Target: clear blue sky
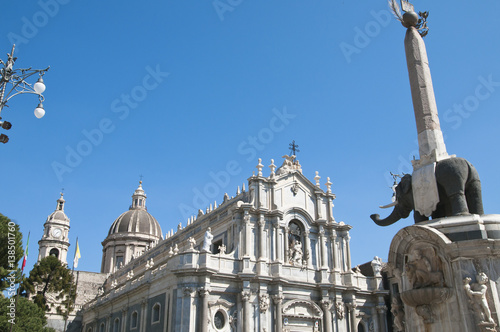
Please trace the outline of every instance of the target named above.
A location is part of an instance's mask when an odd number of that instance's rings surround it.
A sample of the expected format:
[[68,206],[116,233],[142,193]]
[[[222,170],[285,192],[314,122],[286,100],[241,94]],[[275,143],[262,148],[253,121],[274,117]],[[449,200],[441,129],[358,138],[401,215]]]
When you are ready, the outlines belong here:
[[[14,97],[0,115],[12,124],[9,143],[0,146],[1,195],[0,212],[19,223],[25,236],[31,231],[29,270],[35,263],[46,217],[55,209],[60,190],[64,188],[67,214],[71,220],[69,257],[73,257],[77,235],[82,253],[79,269],[99,272],[103,241],[113,221],[128,208],[141,174],[149,210],[166,232],[188,218],[183,208],[189,207],[193,213],[208,206],[194,204],[196,190],[203,191],[213,180],[210,174],[225,171],[229,162],[237,162],[238,170],[209,197],[220,202],[225,192],[234,195],[238,186],[251,176],[260,156],[267,167],[272,157],[278,165],[293,139],[300,145],[299,159],[305,175],[312,181],[317,170],[323,186],[330,176],[336,198],[333,212],[336,219],[352,225],[351,240],[353,265],[364,263],[377,255],[386,260],[392,235],[413,222],[411,217],[388,228],[377,227],[368,216],[373,213],[388,214],[377,207],[390,201],[391,193],[388,172],[410,172],[409,160],[418,157],[415,126],[403,45],[405,30],[389,13],[386,1],[240,1],[95,1],[45,0],[27,2],[11,1],[4,4],[1,17],[0,54],[3,60],[16,41],[17,67],[51,68],[45,76],[45,117],[39,120],[32,115],[38,99],[31,95]],[[453,3],[414,0],[417,10],[428,10],[430,31],[426,42],[439,112],[448,152],[469,159],[480,172],[486,213],[500,213],[499,174],[500,72],[498,27],[500,23],[500,2],[492,0],[476,2],[457,1]],[[286,111],[287,117],[282,123],[272,119]]]

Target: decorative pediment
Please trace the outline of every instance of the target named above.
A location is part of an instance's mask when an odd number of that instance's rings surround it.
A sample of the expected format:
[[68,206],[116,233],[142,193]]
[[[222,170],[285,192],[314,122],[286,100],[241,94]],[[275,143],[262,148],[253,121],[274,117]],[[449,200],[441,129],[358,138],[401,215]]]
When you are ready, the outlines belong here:
[[323,315],[321,308],[315,303],[310,301],[304,300],[293,300],[286,302],[283,306],[283,316],[302,318],[317,319],[321,319]]

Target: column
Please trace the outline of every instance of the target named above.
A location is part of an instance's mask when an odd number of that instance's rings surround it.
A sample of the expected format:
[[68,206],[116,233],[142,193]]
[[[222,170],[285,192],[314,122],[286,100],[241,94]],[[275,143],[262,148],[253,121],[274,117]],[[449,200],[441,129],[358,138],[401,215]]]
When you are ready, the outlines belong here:
[[321,301],[322,309],[323,309],[324,323],[325,328],[324,331],[327,332],[332,332],[332,317],[330,309],[331,305],[331,302],[328,300],[330,299],[324,299]]
[[281,332],[282,330],[282,324],[283,320],[282,315],[282,302],[284,297],[280,294],[277,294],[273,296],[273,300],[275,305],[276,314],[275,315],[275,331],[277,332]]
[[346,271],[350,271],[351,267],[351,262],[350,245],[350,237],[348,233],[347,234],[344,238],[345,242],[346,253],[347,259],[347,263],[346,261],[347,266]]
[[278,218],[273,218],[272,224],[273,226],[273,237],[272,246],[274,254],[273,261],[278,261],[280,256],[279,236],[278,232],[279,228]]
[[379,304],[376,308],[378,314],[379,326],[379,331],[382,332],[386,332],[387,330],[386,318],[387,306],[386,308],[385,304]]
[[285,227],[284,240],[283,238],[284,244],[284,262],[288,264],[289,262],[289,250],[288,246],[289,246],[288,240],[289,236],[289,232],[288,227]]
[[318,194],[316,194],[316,209],[317,219],[322,219],[321,208],[321,204],[322,204],[320,195]]
[[350,330],[354,332],[357,331],[356,310],[357,304],[356,306],[356,301],[354,298],[353,301],[354,302],[346,303],[346,305],[348,308],[349,312],[350,324],[351,326]]
[[251,329],[251,325],[250,323],[252,319],[251,312],[250,295],[250,291],[243,291],[241,295],[244,308],[243,307],[244,315],[244,321],[242,322],[243,328],[243,332],[252,332]]
[[260,217],[258,224],[259,226],[259,260],[264,260],[265,258],[265,236],[264,231],[265,223],[265,219],[263,214],[261,214]]
[[320,225],[319,228],[320,241],[321,259],[321,268],[324,269],[328,269],[327,258],[327,250],[325,241],[325,232],[324,227]]
[[126,330],[127,316],[128,308],[124,308],[123,310],[122,308],[122,312],[121,325],[123,327],[121,327],[124,332]]
[[250,216],[248,211],[243,212],[245,213],[243,220],[244,221],[245,237],[244,252],[244,256],[250,256]]
[[335,230],[332,230],[332,232],[330,236],[331,244],[332,259],[333,265],[333,270],[337,270],[338,268],[338,264],[337,241],[337,235]]
[[141,310],[140,325],[140,331],[142,332],[146,332],[147,312],[147,300],[143,299],[141,303]]
[[209,290],[205,288],[200,288],[199,293],[200,296],[202,301],[201,306],[200,331],[203,332],[207,332],[208,330],[208,321],[209,323],[208,314],[208,304]]
[[310,232],[306,230],[304,233],[305,246],[305,250],[304,254],[307,261],[307,267],[312,268],[312,253],[311,255],[312,250],[309,235],[310,237]]

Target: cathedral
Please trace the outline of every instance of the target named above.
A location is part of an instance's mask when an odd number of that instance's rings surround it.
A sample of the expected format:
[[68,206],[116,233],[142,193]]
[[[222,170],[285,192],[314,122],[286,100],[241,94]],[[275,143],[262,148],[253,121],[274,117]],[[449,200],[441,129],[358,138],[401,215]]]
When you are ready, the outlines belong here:
[[[141,182],[133,194],[130,207],[114,221],[102,243],[101,273],[76,271],[77,295],[75,308],[67,322],[55,312],[48,313],[49,325],[59,330],[94,332],[142,331],[210,332],[251,331],[323,332],[344,331],[390,331],[389,292],[385,287],[381,260],[377,258],[355,269],[351,269],[349,225],[335,220],[332,212],[334,196],[329,177],[323,190],[317,171],[312,183],[303,173],[296,156],[284,156],[283,164],[278,168],[272,159],[267,173],[260,158],[256,170],[233,198],[225,194],[221,204],[214,203],[172,231],[163,234],[159,222],[147,212],[146,195]],[[54,254],[65,263],[68,249],[69,218],[64,213],[64,200],[61,194],[56,209],[46,220],[44,234],[39,243],[39,259]]]

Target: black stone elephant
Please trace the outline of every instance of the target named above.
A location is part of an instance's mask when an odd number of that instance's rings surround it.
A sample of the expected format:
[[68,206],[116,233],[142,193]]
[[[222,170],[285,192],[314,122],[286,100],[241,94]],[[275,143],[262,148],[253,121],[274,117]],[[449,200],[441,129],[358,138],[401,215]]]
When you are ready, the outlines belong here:
[[[432,218],[440,218],[450,216],[454,216],[472,214],[484,214],[482,202],[481,185],[479,177],[477,172],[473,165],[463,158],[448,158],[436,163],[435,173],[439,197],[439,202],[436,208],[432,213]],[[387,226],[392,224],[403,218],[407,218],[411,211],[415,209],[412,188],[412,179],[411,175],[407,174],[402,177],[400,182],[396,187],[396,199],[392,213],[386,219],[380,219],[379,214],[373,214],[369,217],[379,226]],[[428,217],[421,215],[418,211],[414,211],[415,223],[428,220]]]

